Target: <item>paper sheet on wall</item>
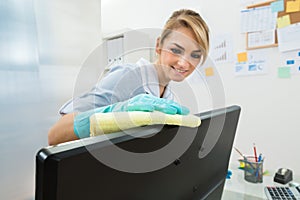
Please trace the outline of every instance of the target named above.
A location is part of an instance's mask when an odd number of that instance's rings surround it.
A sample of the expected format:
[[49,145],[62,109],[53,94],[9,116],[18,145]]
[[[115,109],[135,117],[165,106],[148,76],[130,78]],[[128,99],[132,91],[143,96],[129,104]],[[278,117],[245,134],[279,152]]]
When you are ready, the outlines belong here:
[[267,0],[240,0],[240,3],[242,7],[246,7],[246,6],[260,3],[263,3]]
[[300,75],[300,47],[298,50],[290,51],[281,53],[280,56],[280,66],[287,67],[291,68],[290,69],[290,74],[293,75]]
[[300,49],[300,36],[299,38],[300,32],[300,23],[296,23],[298,24],[292,24],[292,25],[277,29],[278,37],[278,47],[281,52],[294,50],[296,49]]
[[277,28],[282,28],[290,25],[291,24],[290,15],[285,15],[281,17],[278,17],[277,20]]
[[278,70],[277,72],[278,78],[290,78],[291,76],[291,68],[289,67],[280,67],[276,70]]
[[286,12],[289,13],[296,12],[300,11],[300,0],[295,0],[291,1],[287,1],[286,6]]
[[253,32],[276,29],[277,17],[277,12],[272,12],[271,6],[262,6],[264,7],[260,7],[254,8],[241,10],[241,33],[252,32]]
[[284,0],[278,0],[274,2],[273,2],[269,5],[271,5],[272,12],[279,12],[284,11]]
[[210,55],[213,60],[216,64],[224,63],[233,61],[233,39],[232,34],[227,33],[218,35],[212,37]]
[[213,76],[214,74],[214,68],[212,67],[209,67],[205,68],[205,75],[208,76]]
[[248,60],[248,53],[246,52],[241,52],[237,54],[237,62],[242,63],[249,61]]
[[[238,76],[244,76],[255,75],[266,74],[268,70],[267,69],[267,63],[266,58],[268,57],[267,52],[265,49],[262,49],[253,51],[239,53],[237,55],[237,61],[235,65],[235,75]],[[245,56],[245,53],[247,54],[247,60],[244,62],[239,62],[240,58],[241,55]]]
[[248,33],[248,48],[256,47],[260,46],[264,46],[268,45],[275,44],[275,28],[274,30],[270,30],[257,32]]

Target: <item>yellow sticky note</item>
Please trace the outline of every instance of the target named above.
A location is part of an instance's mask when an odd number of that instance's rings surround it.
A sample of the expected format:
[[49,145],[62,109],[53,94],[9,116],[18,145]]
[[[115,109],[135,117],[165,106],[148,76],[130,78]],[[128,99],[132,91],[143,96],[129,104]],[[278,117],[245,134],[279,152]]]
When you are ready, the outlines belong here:
[[205,75],[208,76],[213,76],[214,75],[214,71],[213,67],[207,67],[209,68],[205,68]]
[[300,11],[300,0],[290,0],[292,1],[287,1],[286,4],[286,12],[289,13],[296,12]]
[[282,28],[291,24],[290,20],[290,16],[288,15],[284,15],[284,16],[277,18],[277,26],[278,28]]
[[237,54],[238,62],[247,62],[248,61],[247,52],[241,52],[243,53],[239,53]]

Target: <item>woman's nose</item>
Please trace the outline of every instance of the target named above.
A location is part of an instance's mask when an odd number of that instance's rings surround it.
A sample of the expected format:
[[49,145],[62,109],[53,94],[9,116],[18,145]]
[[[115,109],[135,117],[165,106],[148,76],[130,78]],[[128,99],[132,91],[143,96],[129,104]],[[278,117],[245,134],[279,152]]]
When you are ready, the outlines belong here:
[[182,66],[183,67],[188,67],[189,66],[189,62],[184,56],[180,56],[178,61],[178,65]]

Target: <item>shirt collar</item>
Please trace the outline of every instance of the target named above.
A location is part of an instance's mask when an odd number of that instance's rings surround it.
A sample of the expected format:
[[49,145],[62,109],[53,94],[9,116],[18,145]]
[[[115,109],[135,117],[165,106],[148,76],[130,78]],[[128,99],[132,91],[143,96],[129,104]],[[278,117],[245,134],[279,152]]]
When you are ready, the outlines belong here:
[[[160,96],[159,87],[159,83],[158,78],[157,71],[154,65],[147,60],[143,58],[141,58],[136,64],[140,67],[143,85],[144,90],[148,93],[158,97]],[[169,99],[173,99],[174,98],[170,88],[169,89],[169,85],[168,84],[164,92],[163,98]]]

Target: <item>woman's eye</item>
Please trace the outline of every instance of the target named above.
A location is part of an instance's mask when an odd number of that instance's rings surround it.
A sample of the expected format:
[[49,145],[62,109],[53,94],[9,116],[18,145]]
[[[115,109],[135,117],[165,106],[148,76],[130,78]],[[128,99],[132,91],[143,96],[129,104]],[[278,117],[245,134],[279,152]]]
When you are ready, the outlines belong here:
[[171,48],[171,52],[175,54],[181,54],[183,52],[179,49],[175,48]]
[[191,54],[191,57],[194,58],[198,59],[201,58],[201,54]]

